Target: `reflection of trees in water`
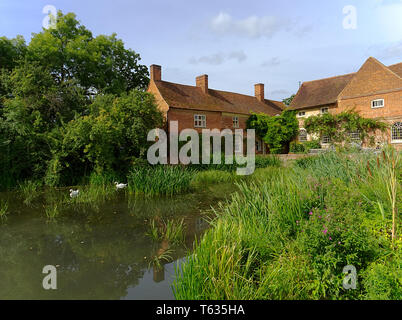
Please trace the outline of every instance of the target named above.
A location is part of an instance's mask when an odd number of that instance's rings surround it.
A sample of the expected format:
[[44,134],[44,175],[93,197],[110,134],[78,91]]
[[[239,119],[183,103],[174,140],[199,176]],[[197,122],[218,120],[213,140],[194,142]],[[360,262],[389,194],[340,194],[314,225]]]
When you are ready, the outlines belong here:
[[[66,206],[61,209],[61,214],[55,222],[47,223],[44,214],[43,204],[31,206],[17,206],[15,202],[11,201],[13,212],[6,224],[0,226],[0,299],[118,299],[127,295],[127,288],[136,286],[148,268],[151,256],[166,249],[166,243],[153,243],[146,234],[147,226],[145,221],[155,217],[184,219],[187,227],[185,245],[173,248],[172,256],[174,260],[184,257],[192,248],[194,239],[202,233],[207,226],[199,217],[200,211],[209,208],[212,195],[208,194],[202,196],[190,194],[174,198],[147,199],[131,197],[110,201],[99,206]],[[58,291],[45,291],[42,287],[43,274],[42,270],[45,265],[58,265]],[[44,195],[42,203],[47,204],[59,201],[64,195],[53,193]],[[154,268],[154,281],[159,282],[164,280],[164,268]]]

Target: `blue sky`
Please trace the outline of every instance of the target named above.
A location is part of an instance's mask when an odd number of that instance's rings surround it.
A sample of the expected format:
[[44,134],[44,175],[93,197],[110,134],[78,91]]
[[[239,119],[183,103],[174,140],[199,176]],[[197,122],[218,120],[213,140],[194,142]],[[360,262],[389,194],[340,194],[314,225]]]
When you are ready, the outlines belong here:
[[[52,5],[65,13],[74,12],[79,20],[96,35],[116,33],[128,46],[141,54],[143,64],[149,65],[154,63],[162,65],[163,80],[195,85],[195,76],[208,73],[211,88],[253,95],[253,84],[261,82],[266,84],[266,97],[272,99],[284,99],[297,91],[299,81],[307,81],[356,71],[369,56],[374,56],[387,65],[402,62],[402,0],[333,0],[329,1],[307,0],[250,0],[246,1],[228,0],[203,1],[183,0],[95,0],[18,0],[0,0],[0,36],[14,37],[20,33],[29,42],[32,32],[40,32],[45,15],[42,11],[45,5]],[[354,6],[356,10],[356,29],[344,29],[344,19],[349,17],[350,12],[343,14],[344,6]]]

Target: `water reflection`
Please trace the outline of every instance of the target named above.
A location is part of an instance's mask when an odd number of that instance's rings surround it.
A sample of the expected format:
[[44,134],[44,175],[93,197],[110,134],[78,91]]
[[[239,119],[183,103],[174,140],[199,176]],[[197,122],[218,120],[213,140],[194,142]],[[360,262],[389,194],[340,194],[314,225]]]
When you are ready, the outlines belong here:
[[[48,222],[45,216],[43,206],[47,198],[59,197],[58,193],[47,195],[30,206],[25,206],[16,194],[8,193],[0,196],[9,200],[11,213],[6,223],[0,224],[0,299],[174,299],[170,286],[173,281],[175,264],[187,255],[193,244],[194,238],[201,235],[208,227],[201,213],[228,195],[228,188],[224,189],[208,190],[171,199],[144,199],[136,198],[126,199],[122,193],[113,200],[94,206],[62,207],[60,217],[56,221]],[[147,234],[148,221],[155,217],[185,220],[186,230],[185,244],[171,248],[166,241],[155,243]],[[58,291],[45,291],[42,287],[43,274],[42,270],[45,265],[57,265],[58,275]],[[172,257],[174,262],[162,264],[160,268],[150,265],[153,256],[163,254],[168,248],[173,249]]]

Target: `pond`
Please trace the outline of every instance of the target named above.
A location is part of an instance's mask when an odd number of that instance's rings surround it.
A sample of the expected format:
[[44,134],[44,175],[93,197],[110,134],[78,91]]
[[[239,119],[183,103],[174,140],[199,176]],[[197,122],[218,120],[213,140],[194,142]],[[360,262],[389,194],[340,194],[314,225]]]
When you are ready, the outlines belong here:
[[[0,193],[0,198],[9,202],[9,214],[7,220],[0,222],[0,299],[128,299],[132,300],[151,299],[174,299],[171,285],[174,278],[176,266],[191,252],[195,238],[201,236],[209,226],[205,220],[210,213],[210,208],[215,206],[234,191],[234,185],[221,185],[212,187],[189,194],[168,198],[143,198],[128,196],[123,192],[117,193],[114,199],[92,206],[65,208],[56,220],[50,221],[46,218],[44,206],[46,195],[29,206],[25,205],[18,193]],[[169,246],[165,241],[154,241],[149,234],[149,226],[152,219],[164,221],[171,219],[185,219],[185,242],[172,247],[171,256],[173,260],[159,268],[154,267],[150,261],[157,253]],[[57,290],[43,290],[42,281],[46,275],[41,272],[46,265],[57,266]]]

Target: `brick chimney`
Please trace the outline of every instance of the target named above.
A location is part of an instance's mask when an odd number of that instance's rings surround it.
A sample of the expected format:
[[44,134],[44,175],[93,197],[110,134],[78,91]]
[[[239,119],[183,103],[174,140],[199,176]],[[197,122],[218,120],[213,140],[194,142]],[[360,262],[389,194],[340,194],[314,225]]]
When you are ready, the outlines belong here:
[[261,102],[265,100],[265,95],[264,90],[265,92],[264,85],[265,84],[263,84],[259,83],[261,84],[256,84],[255,87],[255,96],[260,102],[261,100]]
[[158,81],[162,80],[161,79],[161,76],[162,70],[161,66],[152,64],[150,67],[150,74],[151,80]]
[[202,75],[196,78],[196,86],[202,89],[203,93],[208,94],[208,75]]

